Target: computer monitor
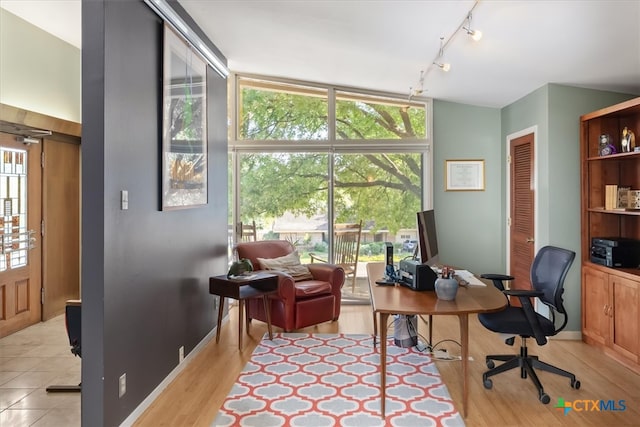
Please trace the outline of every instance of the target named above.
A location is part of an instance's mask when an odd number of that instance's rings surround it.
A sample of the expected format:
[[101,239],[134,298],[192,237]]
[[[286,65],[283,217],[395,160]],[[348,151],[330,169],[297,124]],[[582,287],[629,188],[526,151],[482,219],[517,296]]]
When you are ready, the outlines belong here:
[[438,249],[434,210],[432,209],[417,213],[417,221],[419,242],[420,260],[423,264],[427,264],[432,266],[438,263]]

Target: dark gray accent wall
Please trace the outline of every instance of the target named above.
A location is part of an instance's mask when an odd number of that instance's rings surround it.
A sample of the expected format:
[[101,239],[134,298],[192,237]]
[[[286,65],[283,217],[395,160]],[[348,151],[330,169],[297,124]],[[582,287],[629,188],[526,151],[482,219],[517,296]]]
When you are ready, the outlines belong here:
[[[227,90],[226,81],[212,70],[208,69],[208,181],[208,203],[205,207],[168,211],[159,211],[161,190],[162,20],[141,1],[83,0],[82,101],[83,126],[82,145],[82,291],[83,309],[82,424],[89,426],[118,426],[162,381],[178,365],[178,348],[184,346],[186,355],[212,330],[216,313],[214,298],[208,292],[208,276],[225,273],[227,264]],[[127,379],[127,393],[118,398],[118,379],[124,373]],[[129,210],[120,210],[120,193],[123,189],[129,193]]]

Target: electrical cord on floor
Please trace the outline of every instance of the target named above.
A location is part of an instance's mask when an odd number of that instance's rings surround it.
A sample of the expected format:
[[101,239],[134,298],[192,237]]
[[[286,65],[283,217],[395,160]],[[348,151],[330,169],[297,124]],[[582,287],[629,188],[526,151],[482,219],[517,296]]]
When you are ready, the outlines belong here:
[[[432,357],[437,360],[444,361],[451,361],[462,360],[461,356],[453,356],[445,349],[437,349],[444,343],[451,342],[461,348],[461,344],[457,341],[453,339],[443,339],[433,344],[422,335],[419,332],[417,327],[407,318],[406,327],[408,336],[415,336],[419,338],[417,344],[414,346],[417,351],[429,354]],[[387,325],[387,336],[389,336],[389,331],[395,324],[393,320]],[[421,316],[417,316],[427,325],[429,323]]]

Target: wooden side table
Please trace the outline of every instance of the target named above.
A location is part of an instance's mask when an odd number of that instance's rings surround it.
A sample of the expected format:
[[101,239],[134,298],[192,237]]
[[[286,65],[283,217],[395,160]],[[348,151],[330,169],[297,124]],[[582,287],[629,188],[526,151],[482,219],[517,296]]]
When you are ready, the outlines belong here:
[[[278,291],[278,275],[261,272],[256,273],[250,273],[247,277],[239,278],[229,278],[225,275],[210,277],[210,293],[219,296],[220,300],[217,323],[216,343],[219,342],[223,312],[224,302],[225,298],[232,298],[238,300],[239,304],[239,323],[238,327],[239,339],[239,350],[242,350],[244,304],[245,299],[258,298],[262,297],[266,316],[269,335],[269,339],[273,339],[272,328],[270,317],[270,305],[268,299],[268,295]],[[247,317],[246,327],[248,333],[249,330],[249,322]]]

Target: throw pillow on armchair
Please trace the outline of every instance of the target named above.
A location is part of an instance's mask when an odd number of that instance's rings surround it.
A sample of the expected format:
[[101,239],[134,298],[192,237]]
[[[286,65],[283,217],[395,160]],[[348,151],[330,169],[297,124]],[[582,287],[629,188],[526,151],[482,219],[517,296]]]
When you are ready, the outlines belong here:
[[292,253],[278,258],[262,258],[258,257],[257,259],[264,270],[272,270],[281,271],[292,276],[296,282],[304,280],[310,280],[314,278],[307,266],[301,264],[299,253],[295,249]]

